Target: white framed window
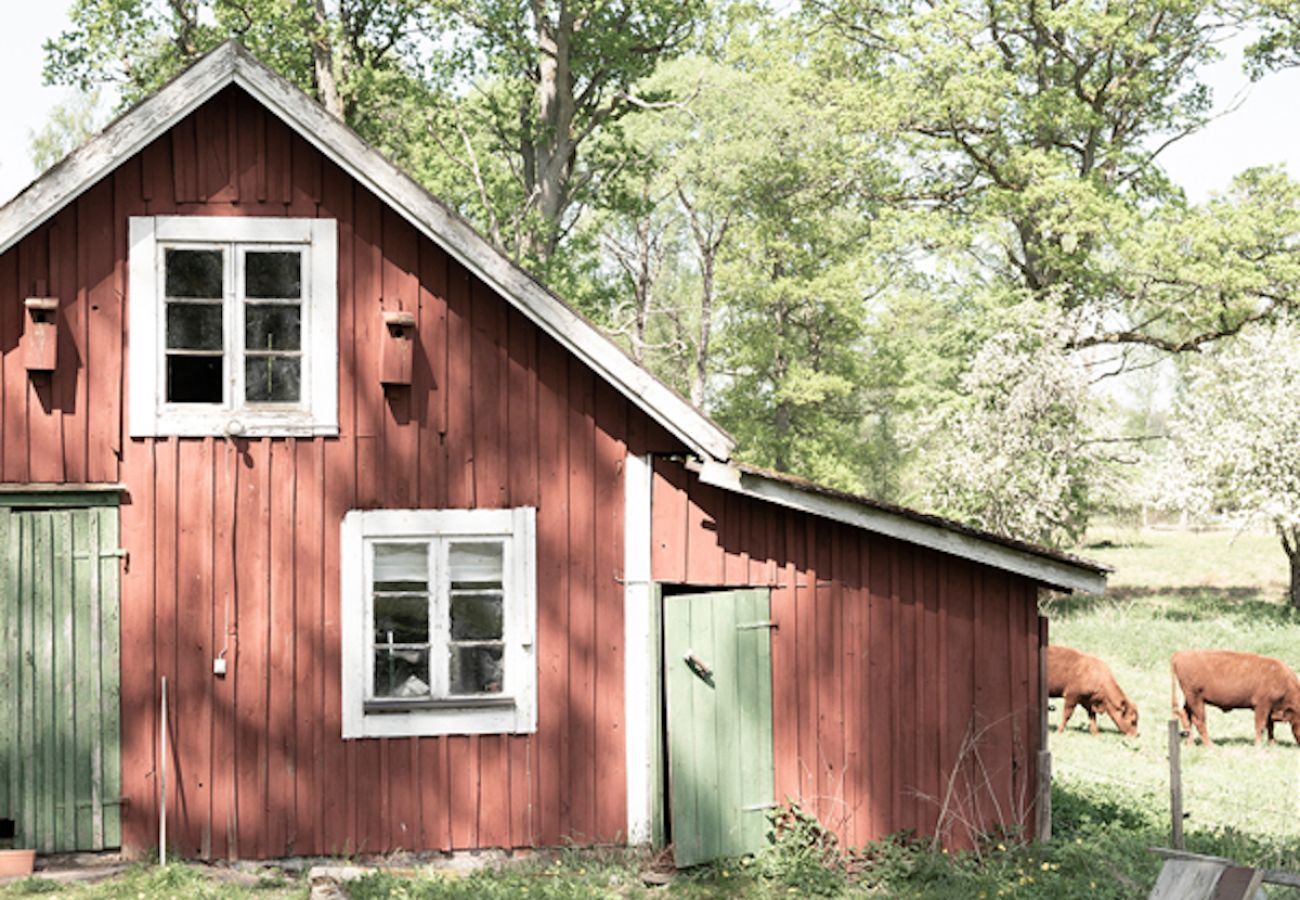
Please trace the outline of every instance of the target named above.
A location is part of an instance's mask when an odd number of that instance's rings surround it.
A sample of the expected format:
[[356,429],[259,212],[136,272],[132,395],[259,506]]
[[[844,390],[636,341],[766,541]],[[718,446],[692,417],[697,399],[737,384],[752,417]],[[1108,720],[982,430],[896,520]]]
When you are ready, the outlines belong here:
[[161,216],[129,219],[129,427],[131,436],[282,435],[335,435],[338,429],[337,270],[337,223],[331,219]]
[[343,519],[341,541],[342,721],[344,738],[465,734],[530,733],[536,731],[536,568],[535,509],[523,507],[503,510],[352,510]]

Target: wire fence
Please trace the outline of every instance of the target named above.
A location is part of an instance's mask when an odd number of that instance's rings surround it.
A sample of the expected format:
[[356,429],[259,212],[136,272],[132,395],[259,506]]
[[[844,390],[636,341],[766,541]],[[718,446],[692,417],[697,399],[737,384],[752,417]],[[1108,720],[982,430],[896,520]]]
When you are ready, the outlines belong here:
[[[1300,829],[1300,763],[1289,784],[1279,784],[1271,802],[1263,802],[1257,799],[1244,800],[1240,794],[1198,782],[1184,771],[1182,804],[1189,827],[1232,827],[1242,831],[1295,835]],[[1123,788],[1130,792],[1157,795],[1164,801],[1164,815],[1168,816],[1169,783],[1167,775],[1163,782],[1141,781],[1072,762],[1065,762],[1053,759],[1053,776],[1061,780],[1089,783],[1100,782]],[[1241,771],[1242,780],[1253,776],[1249,770]]]

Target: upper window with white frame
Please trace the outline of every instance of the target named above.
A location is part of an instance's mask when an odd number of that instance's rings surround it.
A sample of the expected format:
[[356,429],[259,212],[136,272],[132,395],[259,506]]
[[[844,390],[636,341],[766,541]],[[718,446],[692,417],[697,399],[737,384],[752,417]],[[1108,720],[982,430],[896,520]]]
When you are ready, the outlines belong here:
[[134,217],[130,219],[130,433],[134,436],[175,435],[337,435],[337,226],[335,220],[180,216]]
[[506,510],[394,510],[352,511],[345,515],[342,532],[342,666],[343,737],[357,737],[535,732],[536,722],[535,606],[535,509],[521,508]]

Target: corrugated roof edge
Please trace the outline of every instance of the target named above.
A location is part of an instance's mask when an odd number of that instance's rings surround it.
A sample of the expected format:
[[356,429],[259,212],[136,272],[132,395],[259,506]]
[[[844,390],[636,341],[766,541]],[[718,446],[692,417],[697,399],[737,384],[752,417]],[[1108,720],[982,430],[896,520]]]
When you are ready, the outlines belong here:
[[1109,567],[1053,549],[978,529],[966,524],[817,484],[799,477],[746,464],[713,462],[697,466],[702,481],[715,487],[746,494],[887,535],[1029,577],[1051,587],[1087,593],[1104,593]]

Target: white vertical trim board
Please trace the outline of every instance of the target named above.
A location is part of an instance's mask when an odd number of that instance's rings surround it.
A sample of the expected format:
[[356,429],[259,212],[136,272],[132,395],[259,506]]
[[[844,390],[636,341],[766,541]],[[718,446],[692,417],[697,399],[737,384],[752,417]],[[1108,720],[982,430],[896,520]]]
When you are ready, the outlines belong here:
[[625,684],[625,729],[627,784],[628,844],[647,844],[652,838],[654,729],[658,717],[653,698],[658,665],[653,653],[653,593],[651,581],[651,502],[652,468],[651,457],[628,454],[624,470],[625,501],[624,546],[625,633],[624,646]]

